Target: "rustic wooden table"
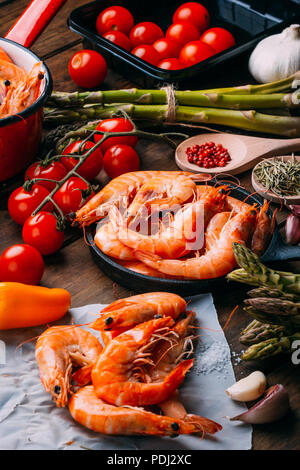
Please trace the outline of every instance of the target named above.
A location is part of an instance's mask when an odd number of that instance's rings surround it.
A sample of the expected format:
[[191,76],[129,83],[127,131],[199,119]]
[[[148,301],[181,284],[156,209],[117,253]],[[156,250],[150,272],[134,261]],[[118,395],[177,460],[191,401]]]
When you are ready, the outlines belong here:
[[[111,303],[117,296],[124,297],[132,294],[124,288],[118,286],[117,291],[113,288],[113,282],[100,271],[93,261],[80,233],[75,233],[67,238],[60,252],[45,259],[46,268],[42,283],[49,287],[65,287],[71,294],[73,307],[91,303]],[[267,373],[269,385],[281,383],[289,390],[292,412],[277,424],[255,426],[253,434],[253,449],[286,449],[300,450],[300,399],[299,388],[300,368],[292,364],[290,358],[277,358],[263,363],[247,365],[233,360],[236,377],[239,378],[257,368],[263,369]],[[71,10],[87,2],[87,0],[73,0],[65,5],[31,49],[47,62],[53,77],[55,90],[76,91],[76,86],[69,78],[67,68],[68,61],[74,52],[82,48],[80,37],[70,31],[65,22]],[[174,153],[170,148],[149,142],[138,142],[137,150],[142,159],[142,169],[172,170],[177,168],[174,159]],[[21,179],[13,185],[2,192],[0,202],[0,219],[1,223],[0,252],[10,245],[22,242],[21,229],[11,220],[7,211],[7,199],[12,189],[22,183]],[[221,324],[224,325],[230,313],[237,304],[241,304],[247,290],[245,286],[232,284],[221,290],[212,293]],[[224,76],[213,77],[203,86],[210,87],[214,86],[236,85],[249,82],[250,80],[244,61],[239,61],[232,70],[224,72]],[[0,36],[4,36],[9,28],[28,4],[29,0],[19,0],[5,3],[0,7]],[[251,321],[240,308],[233,317],[225,331],[232,352],[239,353],[242,349],[239,340],[239,332]],[[114,72],[109,71],[104,86],[108,88],[123,88],[133,85]],[[250,172],[239,175],[240,183],[251,192]],[[292,269],[299,273],[299,263],[290,262],[278,265],[282,269]],[[282,211],[278,217],[278,222],[287,215]]]

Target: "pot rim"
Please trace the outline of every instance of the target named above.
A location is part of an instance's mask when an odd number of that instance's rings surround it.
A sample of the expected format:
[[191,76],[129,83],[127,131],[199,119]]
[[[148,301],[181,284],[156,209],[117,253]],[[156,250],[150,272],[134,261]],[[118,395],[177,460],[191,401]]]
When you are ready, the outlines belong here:
[[30,116],[36,112],[41,108],[52,91],[53,83],[50,71],[45,62],[40,59],[35,53],[14,41],[4,38],[0,38],[0,41],[4,41],[12,44],[23,50],[24,53],[29,54],[38,62],[42,62],[43,66],[45,70],[45,86],[43,91],[35,102],[17,115],[8,116],[8,117],[0,119],[0,128],[4,127],[7,125],[13,124],[22,120]]

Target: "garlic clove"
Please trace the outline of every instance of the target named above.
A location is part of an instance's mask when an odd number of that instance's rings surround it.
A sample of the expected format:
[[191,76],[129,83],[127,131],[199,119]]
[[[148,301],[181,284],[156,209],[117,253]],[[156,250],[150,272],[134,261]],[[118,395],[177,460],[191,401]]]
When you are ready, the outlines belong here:
[[226,392],[233,400],[238,401],[245,402],[254,400],[260,397],[264,392],[266,388],[267,382],[265,375],[260,371],[255,371],[248,376],[240,380],[227,389]]

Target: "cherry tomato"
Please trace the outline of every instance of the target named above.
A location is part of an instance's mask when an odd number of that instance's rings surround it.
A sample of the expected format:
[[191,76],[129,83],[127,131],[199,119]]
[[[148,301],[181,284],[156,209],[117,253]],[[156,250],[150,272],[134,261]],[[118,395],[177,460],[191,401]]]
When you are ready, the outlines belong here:
[[135,48],[131,51],[133,55],[135,55],[141,59],[153,65],[155,65],[160,61],[160,57],[158,52],[150,45],[140,45]]
[[235,45],[235,40],[233,36],[230,32],[223,28],[217,27],[213,27],[215,28],[211,28],[204,32],[200,39],[203,42],[210,46],[218,53]]
[[103,34],[103,37],[107,39],[112,42],[118,46],[122,47],[129,52],[132,48],[131,42],[129,38],[123,33],[120,31],[110,31]]
[[119,6],[113,6],[107,8],[101,12],[97,18],[96,22],[96,26],[97,32],[101,35],[109,31],[116,30],[128,34],[132,28],[134,24],[134,20],[132,15],[129,10],[123,7]]
[[[96,177],[102,168],[103,155],[100,149],[101,148],[97,148],[78,169],[77,173],[89,181]],[[68,172],[74,168],[78,164],[78,159],[70,157],[61,157],[60,160],[63,165],[64,165]],[[74,154],[78,154],[82,140],[74,142],[67,146],[62,153],[63,155]],[[85,153],[89,150],[94,147],[94,143],[90,141],[86,141],[83,145],[81,150],[81,154]]]
[[[32,180],[34,178],[45,178],[54,180],[59,181],[67,175],[67,171],[65,167],[60,162],[56,161],[51,161],[48,165],[44,166],[39,162],[34,163],[28,167],[25,173],[25,181],[28,179]],[[54,182],[44,181],[39,181],[38,184],[44,187],[50,191],[54,189],[56,185]]]
[[[34,184],[31,189],[27,191],[21,186],[14,190],[11,194],[8,201],[8,211],[12,219],[18,224],[23,225],[25,221],[40,204],[49,194],[49,191],[44,187],[38,184]],[[43,210],[51,212],[53,211],[53,204],[49,201],[43,208]]]
[[25,221],[22,232],[24,242],[36,248],[41,253],[44,255],[49,255],[59,250],[62,245],[64,238],[64,233],[57,228],[57,220],[54,214],[44,211],[40,211],[35,216],[31,216]]
[[163,39],[159,39],[152,44],[153,48],[158,52],[160,56],[160,60],[166,59],[172,57],[178,57],[178,56],[180,52],[180,47],[177,42],[171,41],[170,39],[162,38]]
[[103,161],[103,167],[105,171],[110,178],[114,178],[122,174],[139,170],[140,166],[139,158],[137,152],[131,147],[127,145],[114,145],[108,149],[105,153]]
[[[100,122],[97,126],[96,130],[104,132],[128,132],[133,130],[133,126],[131,122],[127,119],[123,118],[110,118],[112,119],[107,119]],[[137,144],[138,138],[135,136],[123,136],[119,137],[115,137],[109,138],[102,143],[100,147],[103,153],[109,148],[114,145],[119,144],[124,144],[133,147]],[[95,143],[102,139],[102,135],[98,134],[94,135]]]
[[0,258],[0,280],[3,282],[19,282],[24,284],[35,285],[39,284],[44,272],[44,261],[39,251],[35,248],[26,244],[17,244],[9,247],[3,252]]
[[192,41],[183,47],[180,53],[179,60],[187,66],[193,65],[210,57],[214,55],[215,53],[214,49],[209,46],[201,41]]
[[170,59],[165,59],[161,61],[158,65],[158,67],[163,69],[170,70],[175,70],[185,68],[186,66],[176,58],[168,58]]
[[158,39],[163,38],[164,34],[160,27],[154,23],[150,22],[141,22],[134,26],[130,32],[130,40],[133,48],[137,47],[137,46],[146,44],[151,45]]
[[101,84],[104,80],[107,74],[107,65],[105,60],[102,55],[95,51],[86,49],[87,50],[82,50],[74,54],[70,60],[68,68],[71,79],[79,86],[83,88],[94,88]]
[[195,2],[188,2],[181,5],[175,12],[173,18],[173,24],[182,21],[188,21],[194,23],[197,27],[201,33],[207,29],[210,21],[210,17],[209,13],[205,7],[199,3]]
[[191,41],[198,40],[200,37],[200,33],[197,27],[193,23],[186,21],[182,21],[173,24],[169,27],[166,33],[166,39],[168,39],[178,43],[181,47]]
[[54,195],[53,199],[65,215],[75,212],[82,206],[84,202],[90,198],[91,196],[87,183],[78,177],[74,176],[69,178]]

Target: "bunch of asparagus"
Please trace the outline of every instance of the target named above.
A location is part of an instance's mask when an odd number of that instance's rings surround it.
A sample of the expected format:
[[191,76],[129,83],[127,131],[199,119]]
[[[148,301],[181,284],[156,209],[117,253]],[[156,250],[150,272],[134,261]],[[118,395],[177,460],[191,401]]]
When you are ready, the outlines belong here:
[[240,341],[244,344],[251,345],[241,357],[245,360],[261,359],[283,353],[292,352],[293,342],[300,339],[300,275],[274,270],[266,267],[252,251],[237,243],[233,243],[233,249],[236,260],[241,269],[237,269],[228,275],[228,279],[253,285],[258,287],[248,292],[249,298],[244,301],[245,305],[244,310],[255,318],[241,333]]
[[[292,116],[287,112],[284,116],[280,110],[300,107],[299,100],[300,94],[294,89],[300,78],[300,71],[289,78],[264,85],[248,85],[236,87],[193,91],[174,91],[174,97],[176,101],[175,122],[184,122],[224,125],[252,131],[288,136],[300,136],[300,117]],[[168,94],[165,89],[143,90],[134,88],[132,89],[67,93],[54,91],[48,101],[45,110],[45,122],[52,123],[56,125],[77,121],[81,122],[93,119],[103,119],[111,117],[119,110],[123,110],[134,119],[150,120],[154,122],[162,122],[168,120],[169,112],[167,101]]]

